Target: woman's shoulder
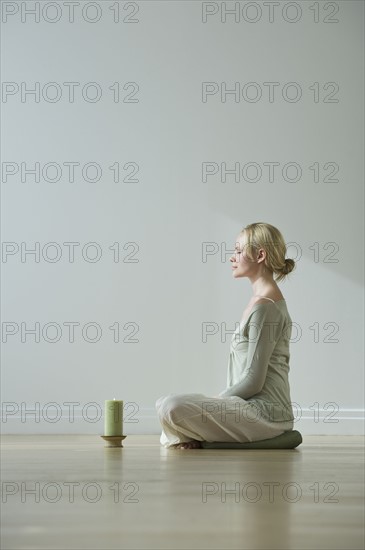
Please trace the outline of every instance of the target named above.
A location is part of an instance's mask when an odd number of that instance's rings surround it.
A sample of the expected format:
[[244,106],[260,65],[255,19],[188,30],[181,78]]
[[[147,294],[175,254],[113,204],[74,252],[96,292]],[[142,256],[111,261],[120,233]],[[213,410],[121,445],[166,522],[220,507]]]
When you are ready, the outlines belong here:
[[253,306],[257,304],[273,304],[279,302],[285,302],[285,299],[283,295],[278,293],[275,294],[273,293],[264,296],[258,295],[253,296],[250,301],[250,305]]
[[264,317],[286,317],[287,311],[286,302],[284,298],[277,300],[267,300],[260,298],[252,304],[251,309],[251,314],[257,317],[263,316]]
[[274,302],[278,302],[285,301],[285,297],[280,293],[282,292],[273,290],[272,292],[268,292],[262,295],[260,294],[256,294],[252,296],[250,302],[252,305],[257,304],[271,304]]

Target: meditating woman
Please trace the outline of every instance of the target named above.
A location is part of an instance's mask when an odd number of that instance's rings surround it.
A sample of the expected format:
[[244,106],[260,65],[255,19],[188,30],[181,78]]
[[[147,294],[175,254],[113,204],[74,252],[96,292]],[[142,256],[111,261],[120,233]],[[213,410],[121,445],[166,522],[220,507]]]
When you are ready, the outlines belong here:
[[226,389],[214,397],[198,393],[188,394],[172,394],[159,398],[156,402],[156,408],[162,427],[160,442],[164,447],[184,449],[201,448],[201,441],[216,442],[248,442],[269,439],[293,429],[294,420],[288,379],[290,354],[289,347],[292,325],[286,302],[277,284],[289,274],[295,266],[294,260],[286,258],[286,246],[282,235],[277,228],[267,223],[248,224],[237,236],[235,252],[230,259],[232,266],[232,274],[235,279],[248,278],[251,284],[253,294],[243,313],[241,321],[231,339]]

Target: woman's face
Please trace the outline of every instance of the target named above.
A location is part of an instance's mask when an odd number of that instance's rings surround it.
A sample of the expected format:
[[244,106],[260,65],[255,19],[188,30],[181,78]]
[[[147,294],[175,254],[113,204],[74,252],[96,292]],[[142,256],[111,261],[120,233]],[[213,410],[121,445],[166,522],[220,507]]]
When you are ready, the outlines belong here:
[[235,246],[235,253],[230,257],[231,267],[232,271],[235,278],[240,277],[246,277],[254,275],[257,271],[259,267],[259,264],[249,258],[246,253],[246,238],[245,234],[239,234],[236,239]]

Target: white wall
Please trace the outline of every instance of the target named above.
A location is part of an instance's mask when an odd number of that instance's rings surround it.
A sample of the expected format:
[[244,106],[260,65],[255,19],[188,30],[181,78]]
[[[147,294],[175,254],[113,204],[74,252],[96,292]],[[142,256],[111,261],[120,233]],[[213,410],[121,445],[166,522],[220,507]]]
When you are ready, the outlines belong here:
[[[264,2],[238,4],[247,18],[254,19],[255,9],[263,11],[256,23],[229,14],[225,23],[221,21],[223,3],[148,1],[120,3],[120,22],[113,23],[112,1],[76,5],[73,24],[63,2],[40,3],[39,23],[20,7],[34,8],[34,2],[3,2],[2,79],[9,94],[3,94],[2,189],[2,371],[3,433],[103,433],[103,400],[116,398],[125,400],[125,434],[161,432],[154,404],[162,394],[199,392],[214,396],[225,387],[230,334],[224,335],[224,322],[233,331],[252,293],[248,280],[232,280],[229,258],[238,232],[246,224],[262,220],[280,228],[288,245],[288,256],[298,259],[297,268],[281,287],[293,321],[300,327],[300,338],[291,344],[291,398],[299,406],[296,427],[304,434],[362,434],[364,429],[363,320],[363,162],[364,4],[359,1],[279,3],[272,23]],[[262,178],[253,183],[230,175],[222,182],[220,164],[242,168],[251,161],[262,169]],[[96,82],[103,95],[99,101],[87,102],[79,91],[89,82]],[[82,328],[92,322],[99,326],[101,338],[93,344],[82,337]],[[80,169],[88,163],[97,163],[102,173],[98,181],[87,181]],[[296,163],[302,172],[298,181],[286,181],[282,169],[287,163]],[[221,100],[222,82],[231,90],[237,82],[243,92],[236,103],[232,94]],[[21,82],[29,90],[39,83],[41,92],[38,103],[31,94],[21,97]],[[21,177],[21,162],[29,169],[40,163],[39,182],[30,174]],[[203,163],[216,163],[219,172],[202,180]],[[214,82],[218,93],[201,100],[204,82]],[[216,325],[217,333],[203,341],[202,328],[207,321]],[[58,163],[61,177],[52,183],[57,170],[49,168],[48,181],[41,172],[48,163]],[[66,82],[78,82],[73,103],[69,102]],[[25,328],[40,327],[39,342],[30,334],[21,336]],[[120,101],[115,103],[110,86],[119,81]],[[100,10],[100,20],[92,24],[81,17],[81,7],[90,19]],[[267,162],[281,163],[270,182]],[[251,103],[255,87],[243,87],[253,81],[263,97]],[[70,182],[67,164],[76,161],[75,180]],[[74,342],[69,342],[68,322],[76,322]],[[39,259],[20,252],[40,246]],[[45,84],[56,81],[62,96],[54,103],[55,89]],[[120,182],[113,182],[112,165],[120,166]],[[204,243],[214,243],[211,254],[203,261]],[[68,259],[69,242],[76,242],[74,262]],[[338,165],[337,182],[324,181]],[[270,102],[268,82],[279,83]],[[293,84],[303,93],[296,103],[290,101],[295,91]],[[102,258],[93,263],[96,249],[87,243],[97,243]],[[47,323],[59,324],[59,341],[51,342],[57,331]],[[217,11],[203,22],[202,9]],[[57,243],[60,260],[52,262],[57,250],[46,243]],[[319,163],[319,181],[314,181],[314,163]],[[114,328],[119,324],[120,342],[114,342]],[[294,179],[294,167],[288,167],[287,180]],[[134,102],[122,101],[135,90]],[[73,419],[67,405],[76,402]],[[87,176],[94,179],[96,171],[90,167]],[[314,87],[318,86],[320,96],[314,101]],[[97,332],[90,327],[88,335],[92,340]],[[318,5],[318,22],[311,6]],[[94,98],[95,88],[89,87],[89,98]],[[36,415],[22,413],[38,407]],[[255,177],[252,164],[247,178]],[[128,173],[135,181],[122,181]],[[119,246],[120,260],[113,259]]]

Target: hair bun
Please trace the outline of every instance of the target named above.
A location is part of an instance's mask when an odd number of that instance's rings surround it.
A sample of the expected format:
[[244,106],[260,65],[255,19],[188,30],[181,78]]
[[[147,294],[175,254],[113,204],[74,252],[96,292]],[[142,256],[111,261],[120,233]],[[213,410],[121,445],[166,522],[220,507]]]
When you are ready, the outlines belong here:
[[295,263],[293,259],[286,258],[285,260],[285,264],[282,270],[282,272],[286,275],[290,273],[294,268],[295,267]]

